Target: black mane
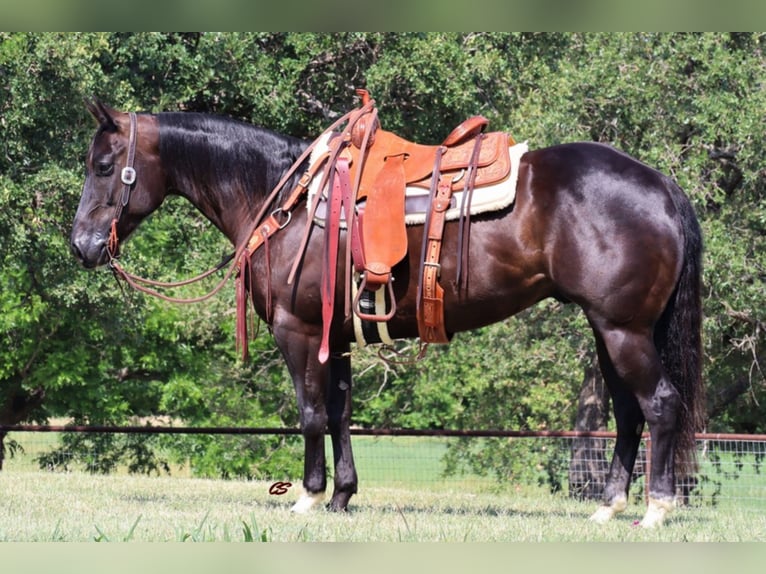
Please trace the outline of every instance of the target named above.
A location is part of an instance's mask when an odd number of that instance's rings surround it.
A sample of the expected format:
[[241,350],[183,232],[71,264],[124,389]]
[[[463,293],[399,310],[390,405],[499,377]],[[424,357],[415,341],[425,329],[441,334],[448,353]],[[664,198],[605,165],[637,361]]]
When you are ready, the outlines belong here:
[[[245,190],[248,198],[262,198],[269,194],[285,172],[290,168],[307,146],[308,142],[229,118],[207,114],[184,112],[166,112],[158,114],[160,129],[160,155],[173,187],[182,193],[193,188],[204,188],[205,192],[219,194],[222,199]],[[298,169],[295,178],[284,187],[289,192],[303,171]]]

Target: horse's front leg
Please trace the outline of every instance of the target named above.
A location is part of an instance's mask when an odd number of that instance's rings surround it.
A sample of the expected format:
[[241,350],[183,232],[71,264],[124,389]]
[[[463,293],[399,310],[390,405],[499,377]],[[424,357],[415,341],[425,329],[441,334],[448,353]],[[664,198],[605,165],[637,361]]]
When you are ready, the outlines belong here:
[[347,509],[349,500],[357,491],[358,480],[352,452],[350,431],[352,386],[351,379],[351,363],[349,353],[350,348],[347,344],[342,353],[332,354],[330,360],[330,379],[328,391],[328,425],[332,440],[335,472],[334,477],[334,491],[329,506],[330,510],[342,511]]
[[324,442],[328,419],[326,406],[329,375],[329,364],[321,364],[318,359],[320,333],[307,333],[305,329],[299,328],[286,322],[275,321],[273,327],[275,340],[284,357],[295,387],[298,407],[301,432],[304,438],[304,466],[303,485],[304,491],[291,510],[298,513],[304,513],[323,500],[326,488],[326,463]]

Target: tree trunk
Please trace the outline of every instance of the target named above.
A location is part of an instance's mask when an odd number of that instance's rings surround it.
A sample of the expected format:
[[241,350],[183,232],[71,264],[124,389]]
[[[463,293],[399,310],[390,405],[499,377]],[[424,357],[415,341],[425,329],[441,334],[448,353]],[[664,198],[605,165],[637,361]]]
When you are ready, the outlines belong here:
[[[19,387],[11,390],[6,396],[4,404],[0,404],[0,426],[7,425],[16,425],[24,421],[36,409],[42,405],[45,394],[44,390],[40,388],[28,392]],[[0,432],[0,470],[2,470],[5,456],[5,440],[8,432]]]
[[[597,500],[602,497],[608,466],[606,451],[608,439],[583,437],[573,439],[569,471],[569,496],[583,500]],[[582,431],[601,431],[606,429],[609,412],[609,395],[600,372],[595,352],[588,352],[584,373],[584,377],[579,396],[575,430]]]

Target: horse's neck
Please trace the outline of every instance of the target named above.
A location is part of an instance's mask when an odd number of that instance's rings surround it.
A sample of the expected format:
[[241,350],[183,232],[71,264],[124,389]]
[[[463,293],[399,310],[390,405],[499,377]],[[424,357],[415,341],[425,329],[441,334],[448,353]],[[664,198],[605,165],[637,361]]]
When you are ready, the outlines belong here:
[[302,141],[261,128],[208,116],[169,115],[166,119],[168,128],[164,145],[160,146],[169,190],[186,198],[236,245],[247,238],[242,237],[272,189],[307,145]]
[[168,192],[185,198],[229,239],[235,246],[247,239],[241,237],[251,220],[257,213],[266,194],[265,190],[249,190],[241,177],[237,177],[232,172],[225,181],[217,179],[221,172],[186,174],[175,173],[171,171],[168,175],[167,186]]
[[228,238],[236,246],[244,239],[240,237],[250,218],[255,216],[258,205],[254,206],[248,203],[244,189],[234,195],[223,198],[220,194],[216,194],[213,188],[203,185],[198,185],[191,189],[187,188],[182,190],[174,186],[170,188],[172,192],[185,198]]

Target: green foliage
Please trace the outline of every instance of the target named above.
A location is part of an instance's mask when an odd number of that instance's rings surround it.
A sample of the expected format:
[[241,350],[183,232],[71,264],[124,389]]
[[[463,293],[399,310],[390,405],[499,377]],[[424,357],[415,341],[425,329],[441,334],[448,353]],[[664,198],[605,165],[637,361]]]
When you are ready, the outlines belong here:
[[[108,272],[85,273],[68,253],[68,233],[82,184],[82,160],[95,126],[82,105],[83,97],[97,95],[113,106],[141,110],[194,110],[225,114],[298,136],[310,138],[354,105],[353,88],[367,87],[379,105],[382,127],[424,142],[439,142],[463,118],[479,113],[533,148],[578,139],[609,142],[673,177],[692,197],[705,230],[705,367],[712,431],[764,431],[765,382],[762,356],[766,318],[766,181],[763,125],[766,94],[763,84],[764,34],[364,33],[0,33],[0,253],[0,406],[9,396],[44,391],[46,400],[23,418],[42,422],[52,415],[93,423],[123,423],[140,416],[165,415],[189,425],[296,425],[293,388],[269,337],[260,338],[252,367],[238,365],[234,352],[231,292],[194,307],[176,307],[120,290]],[[413,367],[381,364],[374,349],[356,352],[355,422],[371,426],[550,429],[571,427],[590,336],[579,312],[546,303],[503,324],[457,336],[448,349],[431,349],[426,360]],[[170,201],[136,233],[124,255],[126,264],[142,274],[161,279],[183,278],[215,264],[230,247],[211,226],[182,201]],[[292,476],[298,456],[292,440],[254,443],[235,453],[224,438],[185,437],[170,446],[200,474],[255,477],[269,470]],[[497,444],[496,456],[509,460],[512,446]],[[183,294],[198,294],[205,285]]]
[[170,473],[169,461],[156,453],[157,437],[150,435],[98,433],[89,434],[79,433],[65,433],[62,437],[60,446],[38,457],[37,461],[41,469],[53,471],[64,471],[83,470],[92,474],[109,474],[125,467],[131,474],[151,474]]
[[[569,428],[575,417],[577,391],[582,376],[579,358],[589,341],[584,319],[576,309],[556,303],[544,303],[504,322],[468,333],[458,333],[448,347],[430,347],[424,360],[411,367],[407,365],[392,366],[370,358],[370,367],[357,376],[356,395],[359,407],[354,419],[363,424],[420,428],[449,428],[460,429],[483,428],[538,430]],[[386,387],[380,388],[381,370],[388,370]],[[557,347],[550,344],[555,338],[560,343]]]

